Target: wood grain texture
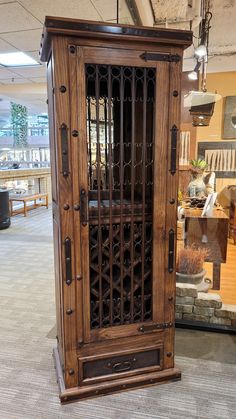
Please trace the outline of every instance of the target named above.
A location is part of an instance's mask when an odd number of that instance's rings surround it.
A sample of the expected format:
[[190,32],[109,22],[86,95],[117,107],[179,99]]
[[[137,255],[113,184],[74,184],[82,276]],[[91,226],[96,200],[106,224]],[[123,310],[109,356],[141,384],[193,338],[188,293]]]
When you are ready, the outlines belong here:
[[125,25],[101,22],[94,22],[82,20],[47,16],[45,20],[44,28],[40,47],[41,49],[41,59],[47,62],[50,49],[51,37],[54,35],[63,34],[67,36],[71,35],[77,37],[94,38],[104,40],[108,38],[112,40],[113,44],[117,41],[123,41],[127,40],[131,43],[135,43],[138,41],[146,42],[148,36],[148,42],[153,45],[153,47],[161,44],[170,45],[174,45],[178,44],[185,48],[192,44],[192,31],[171,30],[163,28],[137,27],[130,25]]
[[79,106],[78,89],[78,85],[81,86],[81,80],[78,80],[78,71],[77,71],[79,56],[77,49],[76,48],[74,53],[70,53],[70,43],[67,49],[69,70],[69,83],[68,87],[70,94],[70,109],[74,109],[70,114],[71,132],[77,131],[79,136],[71,136],[71,157],[72,179],[73,186],[72,195],[72,207],[71,209],[72,213],[74,230],[73,234],[75,254],[74,255],[74,272],[75,290],[76,294],[75,298],[76,304],[76,319],[77,331],[76,338],[77,340],[76,345],[80,344],[83,340],[83,285],[82,262],[82,252],[78,249],[82,250],[80,230],[81,224],[79,206],[80,208],[80,202],[81,174],[79,169],[81,166],[84,156],[81,155],[81,141],[83,137],[83,132],[81,129],[81,120],[86,119],[86,117],[81,115],[81,110]]
[[[67,42],[65,38],[61,37],[56,37],[53,44],[54,66],[54,77],[55,113],[54,113],[56,129],[57,152],[58,158],[57,164],[58,188],[58,202],[60,214],[61,259],[62,281],[62,294],[61,299],[63,316],[64,332],[64,343],[65,349],[64,360],[65,382],[66,387],[76,386],[77,382],[78,367],[76,353],[77,342],[76,333],[76,324],[77,318],[76,314],[75,285],[75,280],[69,286],[66,284],[65,255],[65,248],[64,241],[68,236],[72,241],[72,261],[74,261],[74,253],[73,238],[74,230],[72,220],[73,197],[72,192],[71,141],[71,129],[70,110],[69,89],[64,93],[60,93],[60,85],[69,86]],[[69,176],[63,176],[62,169],[61,124],[66,124],[68,131]],[[74,266],[72,263],[72,275],[75,279],[75,273]],[[69,210],[64,209],[65,204],[69,204]],[[72,310],[72,314],[68,314],[68,310]],[[73,374],[69,373],[74,370]]]
[[[166,238],[165,271],[165,322],[173,321],[175,313],[175,265],[172,273],[167,270],[168,264],[169,240],[169,230],[173,229],[175,236],[174,254],[176,258],[176,252],[177,208],[178,175],[179,149],[180,117],[181,93],[181,83],[182,61],[170,64],[170,70],[168,75],[170,87],[169,88],[169,99],[168,136],[168,155],[166,175],[166,181],[167,189],[166,200],[167,204],[166,211],[166,222],[165,226],[166,232]],[[165,330],[164,362],[165,368],[170,368],[174,366],[174,328]],[[171,130],[175,126],[178,128],[176,154],[176,163],[177,171],[173,175],[170,170],[171,164],[171,147],[172,143],[171,134],[172,136]],[[172,53],[176,53],[182,56],[182,51],[178,49],[173,48]],[[174,90],[178,92],[178,96],[173,95]]]
[[48,99],[49,121],[50,152],[52,187],[52,199],[53,221],[54,252],[55,278],[55,290],[57,329],[58,351],[62,364],[64,363],[65,355],[64,325],[63,318],[63,314],[61,309],[63,299],[63,281],[62,274],[61,251],[60,221],[59,200],[58,165],[58,147],[56,139],[56,128],[55,105],[55,98],[53,94],[54,82],[54,59],[52,54],[47,67],[47,89]]
[[163,178],[167,172],[167,150],[168,145],[166,139],[168,135],[169,78],[169,63],[159,63],[157,66],[156,103],[156,111],[154,145],[154,172],[153,176],[155,180],[153,188],[153,279],[153,297],[154,321],[159,322],[165,321],[164,316],[164,309],[165,299],[164,295],[165,279],[165,241],[166,233],[165,224],[167,204],[166,203],[166,197],[167,193],[166,188],[166,181],[158,181]]

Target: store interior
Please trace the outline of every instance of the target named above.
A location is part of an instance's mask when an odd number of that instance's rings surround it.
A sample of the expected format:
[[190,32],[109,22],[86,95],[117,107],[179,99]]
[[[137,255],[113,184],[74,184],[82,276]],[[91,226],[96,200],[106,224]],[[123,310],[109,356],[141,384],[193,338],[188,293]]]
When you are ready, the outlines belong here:
[[[43,1],[14,0],[0,2],[0,246],[1,258],[0,281],[2,315],[1,330],[4,342],[0,357],[3,373],[0,385],[7,403],[0,408],[0,416],[21,418],[73,417],[120,418],[233,418],[236,407],[233,400],[235,387],[236,307],[236,35],[234,28],[236,13],[236,3],[228,0],[218,1],[98,0],[62,1]],[[177,130],[179,161],[176,225],[176,268],[175,345],[177,363],[184,373],[181,383],[172,383],[166,386],[149,387],[66,406],[59,406],[57,385],[51,355],[57,337],[54,280],[53,225],[52,207],[56,204],[51,192],[56,179],[51,177],[50,134],[53,138],[48,115],[47,64],[39,59],[41,37],[45,16],[55,16],[157,28],[193,30],[193,44],[184,51],[181,94],[181,108],[180,126]],[[88,203],[92,216],[101,205],[105,215],[112,215],[106,204],[111,197],[108,192],[111,182],[115,192],[125,200],[130,196],[138,209],[144,203],[152,209],[153,195],[151,181],[153,166],[151,140],[153,133],[153,120],[149,119],[146,127],[147,167],[142,174],[137,168],[132,176],[131,146],[127,144],[123,167],[116,147],[120,135],[119,102],[120,74],[114,73],[114,100],[109,99],[108,81],[99,99],[95,84],[97,73],[96,65],[88,65],[86,69],[90,83],[86,102],[87,170],[90,197]],[[142,115],[145,82],[148,86],[148,112],[153,113],[155,108],[154,77],[151,69],[147,72],[143,68],[136,78],[138,110]],[[131,110],[129,97],[133,89],[131,80],[132,66],[121,71],[127,86],[124,91],[126,98],[124,117],[128,138]],[[36,61],[30,66],[6,65],[1,63],[1,55],[21,51]],[[20,105],[19,111],[26,112],[23,141],[14,125],[14,104]],[[150,282],[142,315],[142,321],[151,319],[151,268],[149,269]],[[141,130],[135,128],[132,133],[137,139],[136,165],[141,167],[143,158],[138,149],[141,142]],[[114,151],[114,168],[112,181],[110,175],[110,148]],[[99,319],[95,308],[91,328],[98,329]],[[205,56],[199,56],[195,51],[203,44],[206,48]],[[108,307],[103,326],[105,331],[110,322]],[[147,224],[146,239],[151,243],[152,237]],[[100,76],[108,79],[104,63]],[[139,256],[143,252],[136,237]],[[141,189],[144,172],[146,185]],[[98,299],[94,297],[92,305],[96,306]],[[132,180],[137,187],[129,187]],[[122,173],[123,187],[119,186]],[[95,273],[100,269],[98,260]],[[95,288],[94,296],[101,292]],[[141,268],[140,263],[133,274]],[[110,102],[113,111],[109,114]],[[130,304],[126,301],[127,313]]]

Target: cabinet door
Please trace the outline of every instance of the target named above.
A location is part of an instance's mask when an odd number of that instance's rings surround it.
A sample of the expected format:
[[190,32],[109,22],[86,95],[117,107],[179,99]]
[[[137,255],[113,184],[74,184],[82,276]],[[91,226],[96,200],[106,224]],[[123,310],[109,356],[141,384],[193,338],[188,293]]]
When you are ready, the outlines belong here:
[[166,210],[168,136],[169,62],[146,62],[140,57],[143,51],[123,50],[111,50],[103,48],[77,47],[76,73],[72,68],[71,85],[77,89],[77,99],[76,115],[72,116],[72,120],[78,118],[79,133],[78,146],[78,167],[74,167],[72,171],[78,171],[78,182],[74,182],[74,195],[80,197],[80,223],[75,223],[75,241],[80,243],[80,255],[77,249],[81,267],[81,286],[83,314],[83,341],[91,341],[140,334],[147,327],[154,328],[165,321],[164,306],[164,286],[166,266],[165,256],[166,246],[165,236]]

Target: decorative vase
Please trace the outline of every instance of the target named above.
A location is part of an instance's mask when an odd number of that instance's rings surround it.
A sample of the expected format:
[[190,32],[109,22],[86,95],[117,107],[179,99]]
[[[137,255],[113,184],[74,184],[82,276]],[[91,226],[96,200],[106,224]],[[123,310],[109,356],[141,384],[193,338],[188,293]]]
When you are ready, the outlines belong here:
[[196,274],[185,274],[177,272],[176,273],[176,280],[177,282],[193,284],[195,285],[199,284],[203,281],[204,277],[206,274],[206,270],[203,269],[202,271]]
[[212,283],[211,279],[207,278],[205,278],[206,272],[207,271],[203,269],[202,271],[196,274],[185,274],[177,272],[176,273],[176,282],[179,283],[185,283],[192,284],[196,286],[198,292],[208,292],[208,291],[211,287],[211,283]]
[[188,193],[190,197],[200,197],[205,196],[206,187],[205,183],[203,179],[203,173],[193,174],[193,178],[191,181],[188,186]]

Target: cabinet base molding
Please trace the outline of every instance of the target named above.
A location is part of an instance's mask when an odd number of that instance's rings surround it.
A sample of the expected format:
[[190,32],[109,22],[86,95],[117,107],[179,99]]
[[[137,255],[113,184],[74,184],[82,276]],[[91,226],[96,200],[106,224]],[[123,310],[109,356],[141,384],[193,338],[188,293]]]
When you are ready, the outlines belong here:
[[104,381],[100,383],[75,387],[68,389],[65,388],[64,379],[59,357],[58,348],[53,348],[53,354],[59,389],[59,396],[61,403],[68,403],[77,400],[86,399],[92,397],[97,397],[123,391],[131,390],[147,386],[156,385],[173,381],[179,381],[181,378],[181,371],[177,368],[172,368],[161,371],[141,374],[130,377],[121,378],[111,381]]

